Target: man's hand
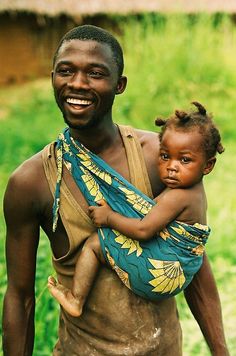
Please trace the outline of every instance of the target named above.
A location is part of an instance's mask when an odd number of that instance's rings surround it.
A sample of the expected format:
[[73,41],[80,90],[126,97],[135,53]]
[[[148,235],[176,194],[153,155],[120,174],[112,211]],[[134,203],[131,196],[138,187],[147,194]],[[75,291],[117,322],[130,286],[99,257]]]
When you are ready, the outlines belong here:
[[108,226],[109,225],[108,220],[109,222],[109,215],[113,212],[112,210],[106,202],[105,200],[101,200],[97,202],[98,206],[90,206],[88,210],[89,214],[90,217],[96,227]]

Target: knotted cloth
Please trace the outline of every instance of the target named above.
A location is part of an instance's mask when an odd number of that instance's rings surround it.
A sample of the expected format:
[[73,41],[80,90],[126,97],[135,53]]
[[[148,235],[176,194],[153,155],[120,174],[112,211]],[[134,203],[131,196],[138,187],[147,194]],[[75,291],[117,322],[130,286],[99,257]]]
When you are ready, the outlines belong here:
[[[206,225],[199,224],[189,225],[179,221],[175,220],[170,223],[157,235],[148,241],[140,242],[129,238],[110,228],[99,228],[98,233],[102,250],[107,263],[113,268],[123,283],[135,293],[142,297],[152,300],[160,300],[175,295],[187,287],[194,275],[198,271],[202,264],[204,248],[211,229]],[[60,188],[63,172],[63,164],[68,169],[89,205],[96,205],[99,200],[104,199],[114,211],[129,217],[142,219],[156,203],[130,183],[98,156],[82,145],[79,141],[72,138],[67,127],[58,137],[56,148],[57,164],[57,180],[54,199],[53,212],[53,231],[56,230],[60,204]]]

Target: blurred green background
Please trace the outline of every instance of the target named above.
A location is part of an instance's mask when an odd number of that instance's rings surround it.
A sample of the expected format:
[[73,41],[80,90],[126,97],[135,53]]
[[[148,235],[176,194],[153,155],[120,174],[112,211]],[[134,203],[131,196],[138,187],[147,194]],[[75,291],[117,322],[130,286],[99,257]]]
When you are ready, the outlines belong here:
[[[154,121],[156,116],[168,116],[177,108],[189,109],[191,101],[196,100],[205,105],[208,110],[214,114],[214,118],[221,132],[225,149],[224,154],[218,157],[216,168],[205,180],[209,204],[208,221],[212,228],[212,232],[207,248],[208,253],[217,283],[221,299],[226,336],[231,355],[236,355],[236,302],[235,295],[236,275],[236,244],[234,235],[236,231],[236,199],[234,183],[235,178],[236,134],[235,116],[236,108],[236,26],[227,15],[170,15],[166,16],[154,15],[142,15],[139,19],[132,17],[119,22],[123,33],[118,36],[124,49],[125,61],[125,73],[128,77],[128,87],[124,94],[116,98],[114,109],[114,120],[120,123],[128,124],[144,129],[155,130]],[[0,131],[1,135],[0,146],[1,157],[0,164],[0,194],[2,199],[9,175],[21,162],[41,149],[50,141],[54,140],[59,132],[64,126],[60,113],[55,104],[49,75],[47,79],[36,80],[27,84],[0,89]],[[49,245],[43,232],[39,248],[36,288],[37,301],[36,308],[36,335],[34,356],[49,356],[57,336],[57,320],[59,307],[46,290],[46,280],[48,275],[52,273]],[[182,294],[177,297],[184,339],[184,355],[210,355],[199,329],[187,306]],[[0,217],[0,297],[2,301],[6,286],[6,275],[4,253],[5,226],[1,206]]]

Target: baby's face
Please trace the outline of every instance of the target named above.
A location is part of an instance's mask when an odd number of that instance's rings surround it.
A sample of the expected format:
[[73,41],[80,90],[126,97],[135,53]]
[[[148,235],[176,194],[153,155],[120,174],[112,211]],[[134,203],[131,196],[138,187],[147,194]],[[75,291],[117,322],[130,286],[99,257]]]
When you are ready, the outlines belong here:
[[185,188],[190,187],[200,182],[205,172],[207,164],[207,159],[202,143],[203,139],[198,130],[186,131],[175,130],[174,128],[168,128],[163,135],[160,146],[160,152],[158,164],[159,173],[161,179],[166,186],[170,188]]

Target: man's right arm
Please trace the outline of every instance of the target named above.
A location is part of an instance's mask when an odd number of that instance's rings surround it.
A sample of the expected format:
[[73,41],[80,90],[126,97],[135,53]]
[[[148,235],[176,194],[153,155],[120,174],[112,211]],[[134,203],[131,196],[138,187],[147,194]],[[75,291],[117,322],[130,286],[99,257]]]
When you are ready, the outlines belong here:
[[4,198],[4,211],[7,231],[6,246],[6,257],[8,284],[4,300],[3,313],[3,347],[4,355],[11,356],[21,356],[32,355],[34,339],[34,317],[35,301],[34,292],[36,261],[36,256],[39,237],[39,222],[35,200],[35,184],[34,179],[29,179],[30,175],[26,165],[25,169],[20,169],[13,174],[9,181]]

